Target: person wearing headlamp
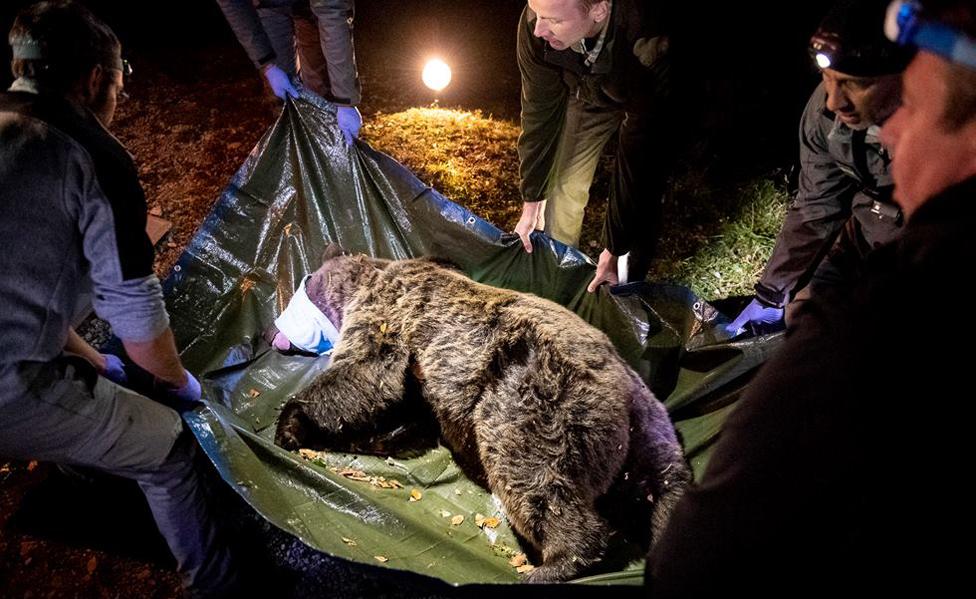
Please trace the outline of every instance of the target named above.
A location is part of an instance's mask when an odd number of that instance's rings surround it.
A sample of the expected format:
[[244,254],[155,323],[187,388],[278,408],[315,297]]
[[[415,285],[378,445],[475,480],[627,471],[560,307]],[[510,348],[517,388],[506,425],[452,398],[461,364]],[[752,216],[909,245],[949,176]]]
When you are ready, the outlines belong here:
[[929,0],[923,3],[893,3],[887,25],[890,38],[918,50],[903,74],[903,103],[882,127],[881,138],[893,154],[894,197],[906,218],[898,238],[871,253],[858,280],[817,293],[797,308],[783,344],[757,374],[726,421],[702,479],[683,496],[649,556],[646,579],[654,598],[729,596],[953,596],[970,583],[972,559],[957,547],[974,527],[974,492],[963,482],[971,462],[972,423],[976,412],[965,391],[971,384],[972,354],[964,343],[968,337],[967,306],[951,294],[976,260],[976,3],[972,0]]
[[843,283],[855,277],[867,252],[896,238],[903,224],[903,216],[892,200],[891,155],[879,139],[879,128],[899,105],[901,92],[900,77],[913,52],[886,39],[881,29],[888,0],[843,0],[834,6],[810,40],[810,53],[821,72],[823,82],[814,90],[801,119],[799,168],[797,186],[771,256],[755,289],[755,297],[727,328],[730,335],[770,333],[783,328],[789,303],[803,300],[823,288]]
[[[881,137],[892,149],[895,156],[892,167],[895,184],[895,199],[909,216],[921,211],[937,195],[972,196],[972,178],[976,173],[976,29],[973,25],[973,3],[930,0],[922,4],[914,2],[893,2],[889,10],[886,31],[891,39],[918,47],[919,55],[905,73],[905,102],[884,126]],[[968,178],[969,185],[957,186]],[[944,192],[955,185],[953,193]]]

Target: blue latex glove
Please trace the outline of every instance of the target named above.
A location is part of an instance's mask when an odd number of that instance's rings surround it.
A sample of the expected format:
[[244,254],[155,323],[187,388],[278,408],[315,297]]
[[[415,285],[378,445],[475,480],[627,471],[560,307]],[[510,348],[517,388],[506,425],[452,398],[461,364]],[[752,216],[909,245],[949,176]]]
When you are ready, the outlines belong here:
[[347,146],[351,146],[354,139],[358,139],[362,123],[362,117],[356,106],[337,106],[337,123],[345,138]]
[[193,408],[196,403],[200,401],[202,390],[199,381],[188,371],[184,370],[187,377],[186,383],[180,387],[174,387],[167,383],[157,380],[157,387],[163,395],[163,403],[169,404],[176,409],[181,411]]
[[262,69],[265,77],[275,96],[283,100],[290,96],[295,98],[299,95],[288,74],[280,68],[273,64],[269,64]]
[[105,360],[105,368],[100,374],[109,380],[119,385],[125,385],[128,381],[128,377],[124,367],[124,363],[119,357],[112,354],[102,354]]
[[757,299],[753,299],[726,329],[730,336],[734,337],[748,330],[754,335],[761,335],[776,332],[785,328],[784,315],[784,309],[766,306]]

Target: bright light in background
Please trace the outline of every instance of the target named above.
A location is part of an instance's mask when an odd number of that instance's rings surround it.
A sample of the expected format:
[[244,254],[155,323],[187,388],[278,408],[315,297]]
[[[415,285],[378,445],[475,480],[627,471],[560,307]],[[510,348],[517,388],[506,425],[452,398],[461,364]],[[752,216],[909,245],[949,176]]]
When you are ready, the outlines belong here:
[[431,59],[425,64],[422,74],[422,80],[427,87],[435,91],[441,91],[450,83],[452,75],[450,67],[443,61],[439,59]]
[[825,54],[821,53],[817,53],[815,58],[817,63],[820,68],[825,69],[831,67],[831,61],[829,57]]

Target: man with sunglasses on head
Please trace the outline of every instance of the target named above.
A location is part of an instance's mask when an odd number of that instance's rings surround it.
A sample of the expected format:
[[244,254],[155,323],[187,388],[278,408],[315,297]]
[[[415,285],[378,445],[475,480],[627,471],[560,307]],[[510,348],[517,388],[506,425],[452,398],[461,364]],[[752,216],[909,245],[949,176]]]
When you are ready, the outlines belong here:
[[221,541],[199,481],[198,449],[176,410],[113,383],[125,377],[119,361],[98,353],[70,328],[79,297],[91,289],[95,311],[111,325],[130,358],[153,377],[156,397],[175,407],[187,407],[200,398],[200,383],[181,365],[153,264],[153,249],[146,233],[146,202],[131,154],[108,132],[128,69],[115,34],[82,5],[66,0],[52,0],[31,5],[19,14],[8,36],[13,52],[12,70],[16,79],[8,92],[0,95],[0,316],[0,456],[16,459],[37,459],[70,466],[89,467],[138,481],[160,530],[171,549],[190,596],[218,596],[231,592],[235,582],[228,546]]
[[810,52],[821,72],[823,81],[814,91],[801,117],[798,182],[773,251],[755,290],[755,297],[727,328],[732,337],[745,332],[764,334],[783,328],[788,304],[804,300],[821,289],[855,278],[867,252],[895,238],[903,225],[903,214],[892,200],[891,155],[879,139],[879,128],[899,105],[901,93],[900,75],[913,53],[887,40],[877,25],[883,21],[887,0],[843,0],[834,6],[810,40]]
[[755,377],[723,427],[703,477],[677,504],[668,526],[649,556],[647,574],[653,597],[764,596],[791,597],[872,596],[943,597],[956,595],[971,582],[971,555],[960,548],[974,527],[972,487],[964,481],[971,464],[974,409],[970,393],[973,352],[967,349],[969,332],[968,305],[953,292],[970,275],[976,254],[976,5],[970,0],[927,0],[922,3],[892,2],[885,29],[890,39],[918,51],[904,72],[902,105],[884,123],[880,136],[892,152],[893,197],[907,221],[897,239],[871,252],[857,281],[825,290],[798,307],[782,346]]

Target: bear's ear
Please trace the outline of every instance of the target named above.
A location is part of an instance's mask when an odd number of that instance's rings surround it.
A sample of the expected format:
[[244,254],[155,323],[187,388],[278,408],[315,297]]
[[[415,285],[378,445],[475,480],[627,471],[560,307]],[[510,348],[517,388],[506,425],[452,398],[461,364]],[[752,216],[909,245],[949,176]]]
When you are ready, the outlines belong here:
[[340,256],[345,255],[345,251],[338,244],[334,243],[329,243],[325,249],[322,256],[322,261],[323,263],[329,260]]

